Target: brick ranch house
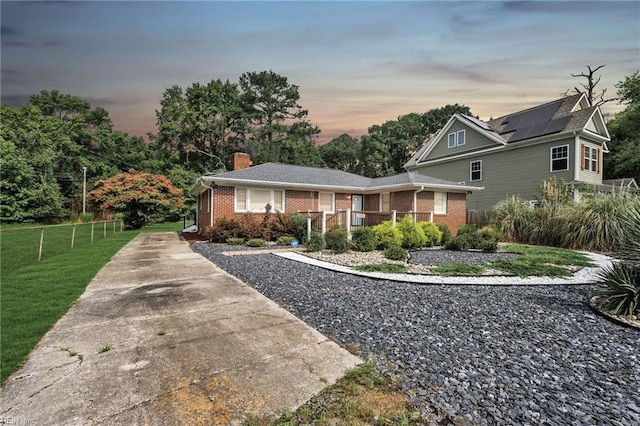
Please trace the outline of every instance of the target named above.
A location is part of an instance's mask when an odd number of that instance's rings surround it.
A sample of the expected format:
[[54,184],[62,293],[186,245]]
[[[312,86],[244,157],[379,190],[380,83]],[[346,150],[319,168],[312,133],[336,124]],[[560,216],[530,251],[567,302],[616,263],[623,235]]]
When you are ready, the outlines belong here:
[[369,178],[338,170],[272,163],[251,166],[250,155],[238,152],[234,156],[234,171],[204,175],[191,187],[190,192],[197,200],[196,225],[200,233],[214,224],[218,218],[238,217],[250,213],[263,215],[267,204],[271,205],[271,212],[300,213],[319,219],[320,215],[326,218],[328,226],[337,223],[343,226],[372,226],[384,220],[398,219],[407,214],[411,214],[418,220],[430,220],[437,224],[446,224],[454,234],[459,226],[466,222],[466,198],[469,193],[482,190],[483,187],[465,185],[415,173],[408,172],[387,177]]

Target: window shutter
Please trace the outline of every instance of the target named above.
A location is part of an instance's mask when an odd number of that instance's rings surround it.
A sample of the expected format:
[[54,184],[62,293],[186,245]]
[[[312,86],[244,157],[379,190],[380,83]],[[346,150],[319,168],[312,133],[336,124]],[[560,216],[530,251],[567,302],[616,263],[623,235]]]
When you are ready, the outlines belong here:
[[597,157],[596,161],[597,167],[597,173],[600,173],[600,150],[598,147],[597,152]]
[[583,144],[581,144],[581,162],[580,160],[581,166],[581,170],[585,170],[585,145]]

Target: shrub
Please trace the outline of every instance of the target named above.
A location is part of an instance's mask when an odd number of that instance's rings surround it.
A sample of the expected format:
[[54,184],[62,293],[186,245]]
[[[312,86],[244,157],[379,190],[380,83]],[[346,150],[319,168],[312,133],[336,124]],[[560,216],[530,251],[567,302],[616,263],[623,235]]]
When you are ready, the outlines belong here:
[[398,245],[392,245],[384,250],[384,257],[391,260],[397,260],[404,261],[408,259],[409,255],[408,251]]
[[435,245],[439,245],[442,241],[443,233],[435,223],[431,222],[419,222],[418,224],[422,229],[426,239],[424,246],[431,247]]
[[375,250],[377,245],[375,231],[370,227],[366,227],[362,227],[354,229],[352,233],[352,243],[355,250],[363,252],[369,252]]
[[210,241],[217,242],[224,242],[230,238],[235,238],[239,237],[240,231],[240,227],[238,221],[232,218],[221,217],[215,221],[213,227],[206,227],[204,231],[204,236],[207,237]]
[[371,264],[359,265],[354,268],[359,271],[366,272],[371,272],[394,273],[403,273],[407,272],[407,266],[402,264],[392,263],[380,263],[378,264]]
[[384,221],[373,228],[376,238],[376,247],[380,249],[386,249],[393,246],[401,246],[402,242],[402,235],[400,231],[389,221]]
[[[281,237],[295,235],[297,231],[297,224],[294,219],[294,215],[290,215],[279,212],[275,214],[267,214],[262,222],[266,222],[266,226],[268,226],[270,238],[272,240],[276,240]],[[300,240],[304,237],[304,233],[302,233]]]
[[442,235],[441,239],[440,244],[443,245],[452,238],[452,235],[448,225],[444,224],[437,224],[438,229],[441,231]]
[[290,223],[291,227],[287,233],[294,236],[297,240],[301,242],[305,240],[307,235],[307,218],[299,213],[296,213],[289,215]]
[[402,247],[409,249],[414,248],[418,248],[424,246],[426,242],[426,237],[422,229],[414,220],[412,216],[406,215],[397,223],[397,227],[400,231],[402,235]]
[[505,241],[525,243],[529,243],[529,228],[533,213],[533,209],[528,202],[521,200],[518,196],[514,196],[499,203],[491,210],[490,215],[492,221],[499,230]]
[[257,218],[259,217],[251,213],[244,213],[238,222],[239,234],[238,236],[243,237],[247,239],[267,239],[269,235],[269,231],[264,225],[262,221]]
[[609,267],[604,268],[600,273],[598,286],[595,293],[596,297],[596,306],[601,309],[608,311],[615,315],[623,315],[630,316],[637,312],[640,308],[640,269],[634,267],[628,263],[620,262],[622,263],[615,263]]
[[348,236],[346,230],[342,228],[338,227],[333,227],[324,235],[326,247],[331,250],[335,253],[343,253],[348,251]]
[[459,236],[467,234],[476,234],[478,233],[478,229],[476,225],[474,224],[463,224],[458,228],[457,232],[457,236]]
[[277,238],[276,243],[279,246],[290,246],[293,241],[295,238],[291,236],[288,236],[284,235],[286,236],[281,236]]
[[266,246],[266,242],[264,239],[254,238],[253,239],[249,239],[246,243],[246,246],[251,247],[262,247]]
[[492,253],[497,251],[498,247],[498,242],[494,239],[486,238],[488,239],[483,239],[481,238],[480,240],[477,248],[483,251],[484,252],[488,252]]
[[227,244],[232,245],[243,245],[245,241],[243,238],[228,238],[226,241]]
[[322,251],[325,247],[325,240],[322,234],[316,232],[312,232],[309,239],[305,244],[307,251],[312,252]]
[[482,240],[493,240],[496,242],[501,241],[501,234],[499,230],[492,226],[486,226],[481,228],[478,230],[478,234]]

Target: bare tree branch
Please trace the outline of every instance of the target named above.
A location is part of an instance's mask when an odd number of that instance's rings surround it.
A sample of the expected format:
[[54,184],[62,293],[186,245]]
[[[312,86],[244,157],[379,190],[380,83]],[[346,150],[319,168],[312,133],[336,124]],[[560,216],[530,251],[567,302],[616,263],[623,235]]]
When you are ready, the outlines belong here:
[[[601,81],[602,76],[596,76],[595,73],[607,65],[603,64],[593,68],[589,65],[586,66],[588,72],[582,72],[579,74],[569,74],[575,78],[585,78],[588,82],[579,84],[584,88],[584,91],[580,90],[577,86],[574,89],[575,93],[585,93],[589,104],[593,106],[600,106],[606,103],[617,100],[619,98],[611,98],[605,99],[605,95],[607,90],[606,87],[599,92],[597,92],[596,87]],[[565,95],[569,94],[570,90],[566,90]]]

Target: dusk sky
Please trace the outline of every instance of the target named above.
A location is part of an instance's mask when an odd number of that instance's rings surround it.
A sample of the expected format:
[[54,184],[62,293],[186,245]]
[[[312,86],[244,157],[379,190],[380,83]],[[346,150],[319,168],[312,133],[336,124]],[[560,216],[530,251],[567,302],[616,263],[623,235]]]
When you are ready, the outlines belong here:
[[[79,97],[108,110],[117,130],[140,136],[156,131],[155,113],[164,90],[172,85],[187,86],[219,79],[236,82],[243,72],[273,70],[300,87],[301,105],[309,111],[308,119],[322,130],[319,141],[324,142],[344,132],[359,137],[369,127],[411,112],[422,112],[454,102],[467,105],[484,120],[561,97],[563,92],[581,82],[569,75],[584,71],[586,65],[603,65],[601,86],[613,97],[616,91],[614,84],[640,68],[640,2],[539,2],[456,1],[422,2],[14,2],[1,1],[1,92],[2,102],[18,106],[40,90],[56,90]],[[611,114],[623,107],[610,103],[603,110]]]

